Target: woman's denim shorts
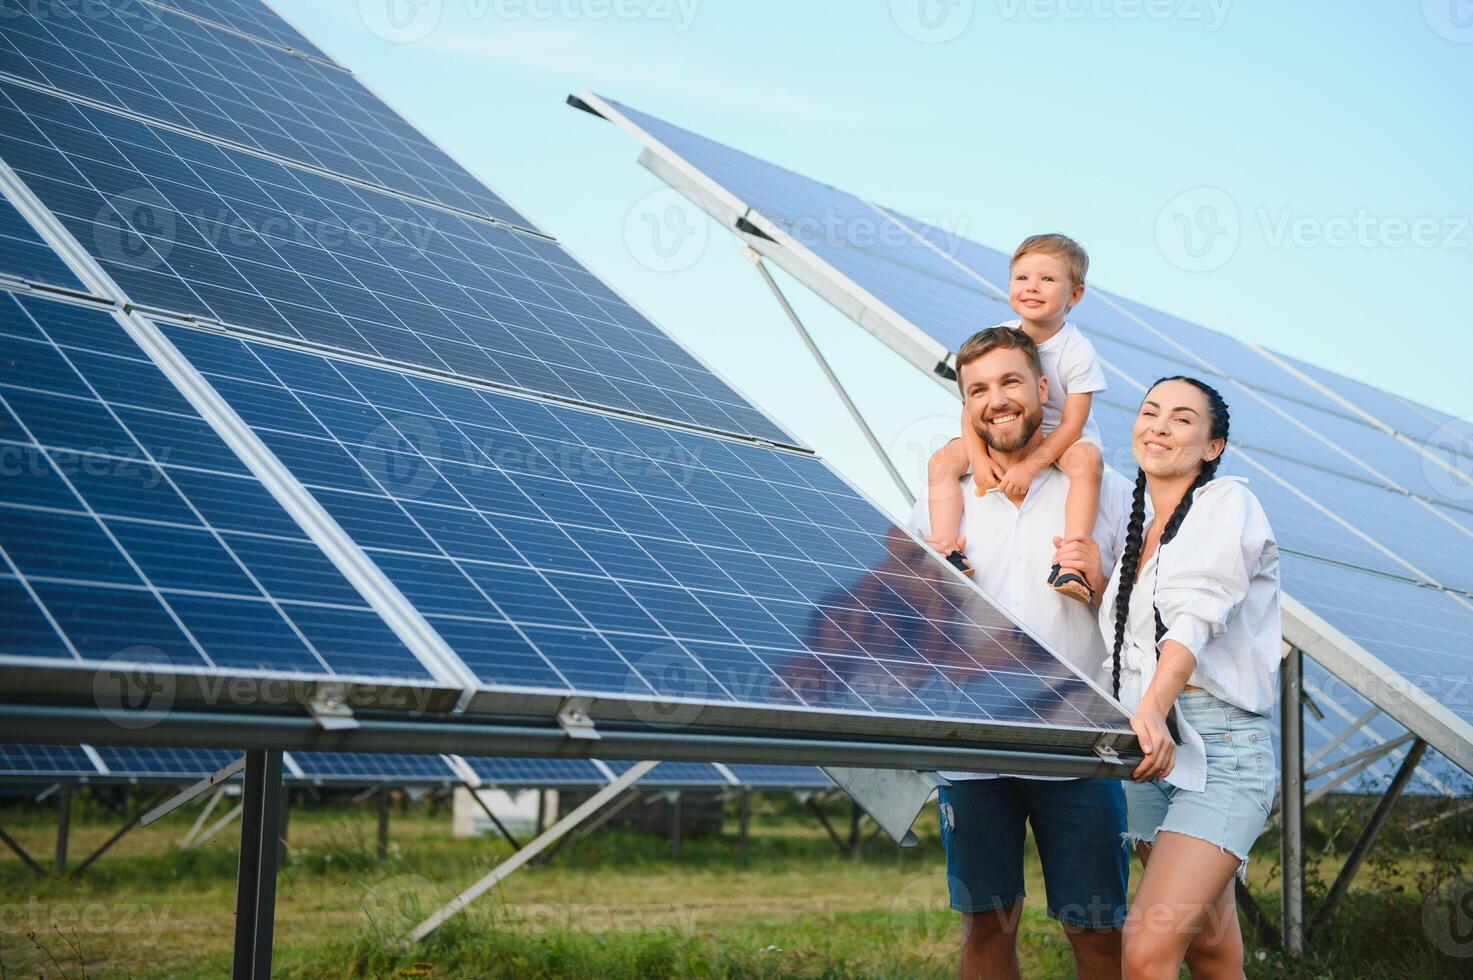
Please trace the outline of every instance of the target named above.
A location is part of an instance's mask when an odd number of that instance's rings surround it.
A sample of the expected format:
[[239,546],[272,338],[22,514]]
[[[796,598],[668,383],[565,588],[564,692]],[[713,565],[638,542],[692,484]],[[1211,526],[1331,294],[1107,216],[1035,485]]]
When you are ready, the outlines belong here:
[[1267,822],[1277,787],[1277,771],[1270,719],[1225,702],[1207,691],[1187,691],[1180,695],[1177,703],[1187,722],[1203,737],[1206,753],[1206,780],[1203,792],[1182,789],[1161,780],[1145,783],[1126,782],[1125,789],[1128,811],[1125,845],[1132,848],[1139,843],[1153,843],[1159,831],[1169,831],[1209,842],[1240,858],[1238,877],[1245,877],[1248,853]]

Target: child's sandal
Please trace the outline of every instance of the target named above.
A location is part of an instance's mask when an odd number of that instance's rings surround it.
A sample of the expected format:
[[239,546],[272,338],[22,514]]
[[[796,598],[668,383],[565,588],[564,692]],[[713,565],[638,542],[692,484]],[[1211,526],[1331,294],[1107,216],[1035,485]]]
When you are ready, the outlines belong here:
[[1074,572],[1062,572],[1060,565],[1053,565],[1047,583],[1058,593],[1088,604],[1092,603],[1095,595],[1094,591],[1082,576]]
[[945,560],[955,567],[965,575],[971,577],[974,573],[974,569],[968,562],[964,554],[958,550],[954,550],[945,556]]

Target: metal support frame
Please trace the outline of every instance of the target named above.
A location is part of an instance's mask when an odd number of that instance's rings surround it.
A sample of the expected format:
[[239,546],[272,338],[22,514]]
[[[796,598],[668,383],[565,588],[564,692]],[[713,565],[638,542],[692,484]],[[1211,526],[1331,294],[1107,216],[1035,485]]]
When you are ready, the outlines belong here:
[[1291,956],[1301,955],[1304,947],[1304,883],[1303,838],[1304,794],[1303,767],[1303,707],[1302,703],[1303,653],[1297,648],[1291,648],[1284,661],[1281,675],[1280,708],[1281,799],[1282,933],[1284,950]]
[[7,845],[37,876],[44,877],[48,874],[46,869],[24,849],[22,845],[0,826],[0,841]]
[[576,844],[590,836],[641,797],[642,793],[637,787],[633,787],[613,803],[605,808],[576,831],[559,840],[537,859],[537,863],[548,863],[566,846]]
[[180,846],[186,850],[194,841],[210,816],[226,793],[223,784],[211,796],[182,840]]
[[751,812],[750,805],[750,792],[746,787],[742,787],[739,792],[738,814],[739,824],[739,854],[744,857],[748,855],[749,841],[750,819]]
[[[79,864],[75,870],[74,875],[80,875],[125,835],[141,824],[151,802],[150,800],[141,807],[110,837]],[[160,799],[169,792],[165,790],[163,794],[155,796],[153,800]]]
[[227,781],[245,768],[247,756],[241,756],[212,774],[207,776],[179,792],[170,799],[151,810],[142,817],[141,822],[145,827],[151,824],[214,788],[221,787]]
[[58,786],[57,799],[57,823],[55,843],[54,870],[57,875],[65,875],[69,845],[72,787],[70,783],[63,783]]
[[222,817],[203,831],[192,838],[182,847],[186,849],[192,848],[207,842],[237,818],[243,814],[245,802],[238,803]]
[[1420,762],[1428,746],[1424,740],[1417,738],[1407,753],[1390,785],[1382,796],[1323,901],[1316,911],[1310,927],[1311,933],[1318,933],[1328,924],[1336,908],[1347,892],[1366,856]]
[[522,848],[421,923],[407,937],[412,942],[421,941],[446,921],[576,827],[611,800],[632,786],[659,763],[656,761],[643,761],[635,764]]
[[507,841],[514,851],[520,850],[522,845],[485,802],[479,796],[476,789],[467,782],[461,784],[469,793],[472,799],[486,815],[497,830]]
[[389,836],[390,810],[390,787],[381,787],[377,793],[377,861],[382,864],[387,858]]
[[269,980],[270,974],[281,822],[283,752],[278,749],[247,750],[238,875],[234,950],[232,980]]
[[682,830],[681,826],[683,793],[678,790],[674,790],[669,797],[670,809],[670,843],[672,859],[677,860],[681,857],[682,835]]
[[873,431],[807,330],[763,262],[760,254],[748,248],[747,255],[758,271],[851,417],[897,487],[908,505],[915,505],[916,498],[895,466],[889,455],[880,444]]

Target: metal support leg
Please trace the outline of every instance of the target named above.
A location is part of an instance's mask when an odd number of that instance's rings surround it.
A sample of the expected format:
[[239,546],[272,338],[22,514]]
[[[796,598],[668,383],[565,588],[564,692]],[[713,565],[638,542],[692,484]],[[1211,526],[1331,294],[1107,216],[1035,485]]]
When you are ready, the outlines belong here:
[[1283,663],[1281,679],[1281,836],[1283,935],[1284,950],[1292,957],[1303,953],[1304,933],[1303,812],[1304,806],[1303,761],[1302,652],[1292,648]]
[[246,757],[236,911],[235,940],[232,980],[270,980],[276,880],[278,863],[283,760],[281,750],[249,750]]
[[377,858],[380,863],[384,862],[387,856],[390,814],[390,788],[384,787],[378,791],[377,822]]
[[[139,825],[153,800],[142,807],[111,836],[76,868],[74,874],[79,876],[118,841],[135,827]],[[166,789],[160,796],[155,796],[154,801],[161,800],[163,796],[169,795],[171,791]]]
[[[467,783],[463,783],[464,788],[470,793],[473,800],[487,816],[498,831],[508,842],[514,851],[519,850],[522,845],[490,808],[479,796],[474,788]],[[539,790],[539,798],[543,791]]]
[[418,942],[481,895],[533,858],[547,847],[576,827],[600,808],[630,787],[657,765],[657,761],[645,761],[635,764],[533,840],[415,928],[409,936],[410,941]]
[[0,841],[7,845],[37,876],[45,877],[47,873],[45,868],[23,848],[24,847],[2,828],[0,828]]
[[679,860],[681,853],[681,839],[682,795],[678,790],[673,795],[670,801],[670,832],[671,856],[673,860]]
[[182,849],[190,846],[201,831],[209,817],[225,794],[225,790],[222,785],[210,798],[203,808],[181,843]]
[[837,834],[824,811],[813,795],[806,799],[806,804],[815,815],[841,854],[847,854],[844,840]]
[[66,871],[67,857],[69,842],[69,824],[71,809],[72,786],[68,784],[59,785],[57,797],[57,824],[54,868],[56,875],[64,875]]
[[1408,752],[1391,783],[1381,798],[1322,903],[1317,910],[1309,931],[1318,932],[1327,925],[1336,907],[1347,892],[1360,867],[1399,797],[1420,763],[1428,744],[1418,737]]
[[757,269],[848,412],[896,485],[908,505],[914,505],[915,497],[890,457],[881,445],[856,405],[788,301],[757,253],[751,250],[750,255]]
[[546,826],[547,808],[547,791],[539,789],[537,792],[537,808],[535,826],[536,836],[540,836],[544,831]]
[[750,792],[744,788],[740,791],[739,802],[739,852],[741,856],[746,857],[748,853],[750,816]]

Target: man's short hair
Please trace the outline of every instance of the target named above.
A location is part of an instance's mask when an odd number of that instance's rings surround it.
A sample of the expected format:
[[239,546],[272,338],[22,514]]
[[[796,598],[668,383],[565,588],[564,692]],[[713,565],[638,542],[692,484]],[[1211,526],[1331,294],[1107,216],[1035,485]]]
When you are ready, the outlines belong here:
[[964,342],[956,356],[957,385],[961,386],[961,372],[965,365],[997,349],[1019,350],[1023,352],[1036,377],[1044,378],[1044,371],[1037,345],[1027,333],[1017,327],[997,326],[976,332]]
[[1088,255],[1083,246],[1073,239],[1059,232],[1029,236],[1016,249],[1009,263],[1009,269],[1027,254],[1044,254],[1063,259],[1069,263],[1073,286],[1084,285],[1089,265]]

